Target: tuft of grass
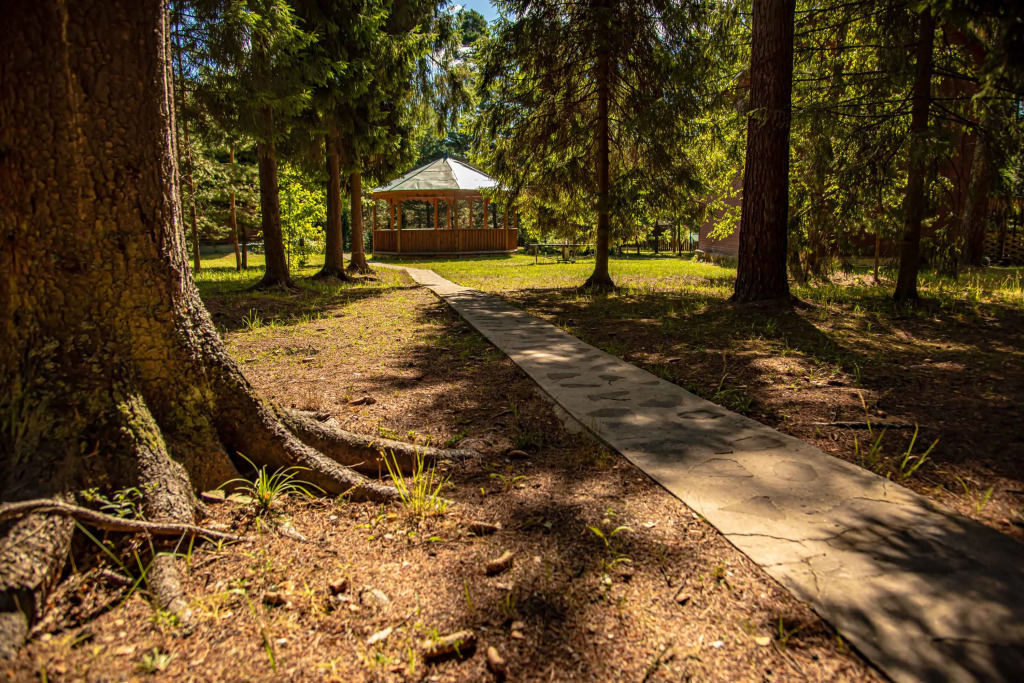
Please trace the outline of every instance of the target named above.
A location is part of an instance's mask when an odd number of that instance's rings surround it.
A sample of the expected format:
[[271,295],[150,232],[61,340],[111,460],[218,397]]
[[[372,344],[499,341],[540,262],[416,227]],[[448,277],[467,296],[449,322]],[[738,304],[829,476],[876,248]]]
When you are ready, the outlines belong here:
[[913,449],[917,439],[919,431],[919,427],[915,423],[915,428],[913,436],[909,445],[899,465],[899,479],[902,481],[908,479],[913,476],[918,469],[928,460],[930,454],[940,440],[936,439],[922,455],[913,455]]
[[786,649],[790,640],[798,633],[806,627],[806,624],[799,624],[795,627],[791,629],[787,629],[782,616],[780,616],[778,622],[778,641],[779,645],[782,649]]
[[427,466],[421,452],[417,450],[412,473],[407,476],[403,473],[394,454],[382,450],[381,454],[393,483],[398,491],[402,503],[406,510],[415,516],[422,517],[445,514],[450,504],[449,500],[441,496],[441,492],[448,482],[449,477],[438,474],[433,464]]
[[980,514],[988,504],[994,491],[994,487],[991,486],[983,492],[977,487],[959,476],[954,475],[954,477],[960,485],[964,491],[964,495],[970,500],[977,514]]
[[163,652],[158,648],[154,648],[149,652],[145,653],[136,667],[139,672],[145,674],[155,674],[164,672],[169,665],[173,658],[173,654]]
[[243,318],[243,327],[249,331],[253,331],[264,326],[264,321],[257,309],[249,309],[247,313]]
[[[311,488],[323,493],[322,489],[310,483],[297,479],[299,473],[308,468],[292,467],[271,471],[265,466],[256,469],[257,475],[253,482],[243,478],[232,479],[221,486],[223,488],[232,484],[239,484],[238,491],[252,498],[259,516],[263,517],[273,512],[277,504],[289,495],[296,494],[312,498]],[[255,464],[243,455],[242,457],[255,468]]]
[[[884,428],[871,443],[867,451],[862,451],[861,446],[856,435],[854,437],[854,447],[856,460],[865,468],[877,473],[881,470],[884,464],[884,460],[881,448],[882,439],[886,433]],[[873,437],[873,432],[869,425],[869,435]]]

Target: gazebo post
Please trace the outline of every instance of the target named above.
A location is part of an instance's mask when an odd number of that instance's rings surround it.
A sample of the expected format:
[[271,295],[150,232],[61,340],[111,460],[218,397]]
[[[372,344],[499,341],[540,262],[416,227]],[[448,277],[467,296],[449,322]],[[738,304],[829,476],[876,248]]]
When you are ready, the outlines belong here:
[[431,200],[433,207],[433,216],[434,220],[433,231],[434,236],[433,240],[436,252],[440,252],[440,234],[438,231],[438,209],[437,204],[438,200],[435,198]]
[[377,201],[378,200],[374,199],[373,208],[373,229],[375,233],[378,230],[377,213]]
[[456,251],[461,253],[462,249],[462,232],[458,225],[459,221],[459,199],[457,194],[453,193],[453,201],[455,206],[453,226],[456,232],[456,240],[457,244]]
[[485,198],[483,199],[484,205],[483,218],[484,228],[490,228],[489,217],[489,206],[490,204],[489,199]]
[[402,235],[403,213],[401,209],[401,199],[395,201],[396,209],[396,219],[397,233],[396,237],[397,245],[397,253],[402,253],[401,245],[402,241],[401,239]]

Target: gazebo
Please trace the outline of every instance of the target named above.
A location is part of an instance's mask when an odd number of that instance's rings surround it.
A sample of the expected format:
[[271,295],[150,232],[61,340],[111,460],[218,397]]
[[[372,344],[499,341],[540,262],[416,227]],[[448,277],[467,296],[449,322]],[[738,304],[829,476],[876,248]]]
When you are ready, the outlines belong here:
[[385,256],[417,255],[460,255],[510,253],[515,251],[517,244],[517,218],[483,196],[480,191],[497,186],[496,182],[480,170],[462,162],[445,157],[434,161],[412,171],[383,187],[373,190],[373,252]]

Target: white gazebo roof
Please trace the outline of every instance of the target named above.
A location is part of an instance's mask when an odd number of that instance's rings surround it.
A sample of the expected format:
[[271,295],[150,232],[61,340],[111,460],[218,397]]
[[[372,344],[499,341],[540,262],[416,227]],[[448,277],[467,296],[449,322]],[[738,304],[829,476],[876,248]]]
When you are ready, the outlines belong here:
[[446,157],[429,163],[406,174],[386,185],[375,189],[374,193],[404,191],[427,192],[461,190],[478,190],[496,187],[496,181],[481,171],[460,161]]

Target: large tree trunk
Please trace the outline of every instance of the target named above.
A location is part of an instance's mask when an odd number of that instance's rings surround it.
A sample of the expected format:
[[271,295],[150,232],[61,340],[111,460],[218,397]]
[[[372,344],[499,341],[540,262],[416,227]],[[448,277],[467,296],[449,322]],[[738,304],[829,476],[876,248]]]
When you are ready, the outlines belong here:
[[754,0],[753,13],[750,99],[740,226],[737,276],[733,300],[741,302],[789,298],[789,288],[786,268],[789,197],[789,142],[793,64],[793,43],[795,0]]
[[609,272],[610,230],[610,205],[609,121],[610,61],[607,52],[603,51],[598,55],[597,78],[598,107],[596,124],[597,150],[597,232],[595,250],[595,269],[582,287],[590,290],[605,291],[614,290],[615,286]]
[[[242,259],[239,246],[239,240],[236,210],[236,201],[234,187],[234,181],[232,177],[232,187],[229,197],[229,227],[231,234],[233,247],[236,260],[236,271],[242,270]],[[229,152],[232,171],[235,171],[235,160],[234,149],[233,144]]]
[[280,205],[276,145],[274,141],[273,109],[265,106],[259,113],[261,137],[257,144],[258,169],[261,211],[261,224],[263,236],[266,268],[264,276],[257,284],[256,288],[283,287],[291,288],[295,286],[290,277],[287,258],[284,245],[280,213]]
[[900,264],[894,298],[898,301],[914,301],[918,299],[917,282],[920,265],[920,250],[921,228],[925,210],[925,179],[927,160],[928,119],[931,96],[931,83],[933,71],[933,48],[935,28],[935,20],[929,9],[925,9],[921,16],[916,56],[915,77],[912,96],[907,188],[903,204],[903,233],[900,252]]
[[362,213],[362,195],[361,172],[357,170],[351,173],[350,177],[351,215],[351,252],[349,270],[354,272],[365,273],[370,272],[370,268],[366,260],[365,252]]
[[326,161],[328,176],[326,192],[327,206],[327,222],[325,234],[325,264],[316,277],[328,277],[346,280],[350,279],[344,269],[344,260],[340,180],[340,156],[339,143],[336,135],[328,135],[325,139]]
[[[228,355],[197,292],[189,269],[177,187],[165,6],[161,0],[6,0],[0,28],[0,231],[4,238],[0,262],[0,503],[42,498],[73,502],[76,492],[96,485],[108,492],[131,486],[144,492],[143,513],[151,521],[190,522],[199,512],[193,491],[220,485],[237,474],[233,459],[242,453],[259,467],[303,466],[302,478],[328,492],[384,501],[396,499],[394,490],[335,462],[376,459],[380,445],[336,430],[313,430],[263,404]],[[18,647],[66,559],[74,524],[51,510],[0,523],[0,657]],[[149,586],[159,604],[174,609],[183,604],[172,557],[154,563]],[[305,444],[285,423],[331,451],[331,458]],[[271,169],[273,155],[260,154]]]

